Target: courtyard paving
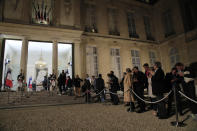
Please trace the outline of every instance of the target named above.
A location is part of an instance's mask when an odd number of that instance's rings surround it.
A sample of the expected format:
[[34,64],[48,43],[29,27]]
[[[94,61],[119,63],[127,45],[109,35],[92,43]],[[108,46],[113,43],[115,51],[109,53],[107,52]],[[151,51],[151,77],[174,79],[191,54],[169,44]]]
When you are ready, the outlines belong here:
[[[2,109],[0,111],[0,130],[3,131],[197,131],[197,121],[194,121],[190,118],[185,121],[186,127],[178,127],[178,128],[171,126],[170,122],[175,120],[175,115],[168,119],[164,119],[160,120],[153,116],[151,110],[141,114],[126,112],[126,108],[122,105],[112,105],[109,103],[100,104],[102,103],[98,103],[96,104],[78,104],[74,105],[52,106],[30,107],[26,108]],[[189,113],[187,113],[179,119],[182,120],[186,119]]]

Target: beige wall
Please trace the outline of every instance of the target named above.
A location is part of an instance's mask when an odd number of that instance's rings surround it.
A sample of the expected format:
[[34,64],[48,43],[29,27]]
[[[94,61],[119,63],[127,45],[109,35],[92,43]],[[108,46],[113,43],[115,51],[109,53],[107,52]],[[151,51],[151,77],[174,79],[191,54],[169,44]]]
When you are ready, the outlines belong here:
[[[74,43],[74,52],[75,74],[79,74],[81,77],[85,77],[86,71],[86,45],[93,45],[97,47],[98,51],[98,69],[100,74],[101,72],[106,80],[106,75],[111,69],[111,63],[110,48],[120,48],[121,64],[122,73],[128,67],[132,68],[131,55],[131,49],[135,49],[140,51],[141,65],[145,63],[149,63],[149,51],[152,51],[156,53],[157,60],[163,62],[163,67],[166,72],[170,70],[171,66],[170,67],[169,50],[173,47],[177,47],[179,51],[181,62],[188,64],[197,61],[197,51],[196,53],[197,45],[197,40],[187,41],[187,37],[191,37],[196,36],[197,32],[184,34],[184,30],[179,7],[178,0],[159,0],[153,7],[136,1],[124,0],[115,1],[111,3],[105,0],[93,0],[92,3],[96,5],[96,13],[97,25],[99,33],[87,33],[82,31],[83,27],[84,15],[82,1],[80,0],[71,0],[70,4],[66,6],[64,0],[55,0],[53,15],[53,24],[49,26],[41,26],[31,25],[31,1],[24,0],[19,2],[18,8],[14,12],[14,0],[12,0],[11,5],[7,0],[5,4],[4,18],[11,21],[10,23],[2,22],[0,24],[0,34],[4,34],[4,38],[15,38],[22,39],[26,38],[29,40],[46,41],[67,42]],[[109,7],[118,8],[118,27],[119,25],[120,36],[112,36],[108,35],[108,19],[107,8]],[[165,10],[170,8],[172,10],[174,27],[176,34],[173,35],[167,38],[164,37],[164,32],[161,15]],[[126,12],[130,11],[134,13],[137,34],[139,35],[139,39],[129,38]],[[153,36],[156,40],[155,42],[147,41],[144,26],[143,16],[149,16],[151,19],[152,32]],[[75,30],[69,27],[75,27],[79,30]],[[84,0],[87,2],[91,2],[91,0]],[[16,22],[22,24],[11,24]],[[55,69],[55,63],[52,68]],[[66,11],[68,7],[69,12]],[[23,24],[25,21],[26,25]]]
[[[148,54],[150,50],[155,52],[157,57],[157,60],[160,60],[159,54],[157,48],[158,50],[158,46],[154,44],[149,44],[141,42],[136,42],[128,40],[124,40],[111,38],[101,38],[94,36],[87,36],[83,38],[84,43],[87,43],[84,45],[92,45],[97,47],[98,53],[97,51],[98,61],[98,73],[104,74],[103,75],[106,81],[107,79],[107,73],[109,73],[111,69],[111,61],[110,49],[113,48],[119,48],[120,50],[121,67],[121,71],[122,73],[125,72],[126,68],[132,68],[132,62],[131,51],[132,49],[139,50],[141,59],[141,66],[145,63],[149,63],[150,59],[149,58],[149,54]],[[85,71],[82,75],[84,78],[86,73],[86,72]],[[83,59],[84,63],[86,61],[84,55]],[[83,64],[86,66],[86,63]]]
[[[154,17],[153,17],[155,28],[156,26],[156,37],[158,41],[163,42],[164,40],[168,40],[169,38],[176,37],[176,35],[178,35],[184,33],[183,23],[182,20],[180,12],[179,4],[178,0],[160,0],[159,2],[154,5],[153,11]],[[174,35],[167,38],[165,38],[164,32],[164,28],[162,18],[162,14],[166,11],[168,10],[171,10],[172,14],[172,19],[173,25],[175,32],[175,34]]]

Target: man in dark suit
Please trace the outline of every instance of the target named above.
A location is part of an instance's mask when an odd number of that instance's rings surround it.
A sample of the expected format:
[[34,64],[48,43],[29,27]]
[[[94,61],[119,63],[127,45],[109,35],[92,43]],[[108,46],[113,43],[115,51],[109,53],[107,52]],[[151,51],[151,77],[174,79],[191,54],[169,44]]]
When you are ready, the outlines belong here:
[[[100,95],[98,95],[98,100],[96,101],[103,101],[104,100],[104,91],[103,90],[105,87],[104,81],[101,74],[99,74],[99,76],[96,80],[96,87],[97,93],[96,91],[97,94],[100,93]],[[101,92],[102,90],[103,92]]]
[[[165,84],[167,92],[168,92],[174,88],[172,87],[176,88],[177,91],[179,91],[180,89],[179,83],[180,85],[180,83],[177,77],[178,77],[177,74],[177,70],[176,68],[172,68],[170,73],[167,73],[165,77]],[[182,111],[181,98],[180,94],[177,92],[176,93],[176,97],[178,110],[180,115],[183,115]],[[169,116],[172,110],[172,103],[174,99],[174,93],[171,93],[168,98],[168,107],[167,112],[168,110],[168,114]]]
[[65,85],[66,83],[66,73],[65,75],[64,70],[61,71],[63,72],[59,75],[58,79],[58,83],[60,94],[62,94],[62,87],[64,92],[65,91],[66,91]]
[[[134,71],[133,78],[133,84],[134,90],[138,96],[142,98],[143,99],[144,99],[144,95],[145,81],[146,78],[144,77],[146,77],[144,73],[140,71],[139,71],[138,67],[134,67],[133,70]],[[136,98],[140,108],[141,109],[137,111],[137,113],[141,113],[145,111],[145,103],[141,100],[137,98]]]
[[[175,66],[178,72],[179,79],[181,82],[181,84],[183,88],[184,94],[190,98],[194,100],[196,100],[195,88],[195,84],[194,81],[195,75],[193,71],[192,71],[190,67],[183,67],[185,66],[181,63],[177,63]],[[197,119],[197,104],[191,101],[189,101],[189,109],[191,110],[192,116],[195,119]]]
[[116,94],[118,89],[119,83],[118,84],[118,79],[114,74],[112,70],[107,76],[108,76],[109,80],[108,84],[110,85],[110,92],[112,93],[110,93],[112,104],[117,105],[118,105],[119,101],[119,99],[117,95]]
[[[155,72],[152,73],[152,89],[153,93],[156,97],[157,100],[160,100],[165,96],[163,95],[164,91],[164,76],[165,78],[164,72],[161,67],[161,63],[159,62],[155,62],[154,67]],[[157,115],[159,118],[159,119],[163,119],[166,118],[167,114],[167,112],[165,107],[165,103],[166,102],[162,101],[158,103],[157,106],[158,110]]]

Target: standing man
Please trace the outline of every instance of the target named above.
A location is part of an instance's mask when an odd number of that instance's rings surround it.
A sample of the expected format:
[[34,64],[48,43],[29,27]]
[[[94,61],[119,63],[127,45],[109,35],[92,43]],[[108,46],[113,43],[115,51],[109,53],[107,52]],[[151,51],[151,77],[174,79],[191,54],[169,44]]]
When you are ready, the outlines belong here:
[[48,79],[47,81],[47,76],[48,75],[44,76],[44,79],[42,83],[43,85],[43,87],[46,91],[47,89],[47,85]]
[[[180,80],[179,82],[177,74],[177,70],[176,68],[172,68],[170,73],[167,73],[165,77],[165,84],[167,91],[168,92],[174,88],[172,87],[176,88],[176,96],[178,111],[180,115],[183,115],[182,110],[181,97],[179,93],[177,92],[180,91]],[[171,93],[168,98],[168,107],[167,112],[168,110],[168,115],[170,115],[172,110],[172,103],[174,99],[174,93]]]
[[[194,100],[196,100],[195,90],[195,86],[194,79],[195,75],[191,69],[190,67],[185,67],[184,69],[184,65],[181,63],[177,63],[175,66],[178,72],[179,80],[181,80],[181,84],[183,88],[184,94],[190,98]],[[189,107],[192,114],[190,115],[194,118],[193,119],[197,120],[197,104],[191,101],[189,101]]]
[[66,91],[65,87],[66,81],[66,73],[65,75],[64,70],[61,71],[63,72],[59,75],[58,79],[58,83],[59,89],[60,94],[62,94],[62,89],[65,93]]
[[76,98],[77,97],[81,96],[80,91],[81,93],[81,83],[83,80],[78,77],[80,76],[76,75],[76,78],[74,79],[75,93]]
[[[161,67],[161,63],[159,62],[155,62],[154,67],[155,72],[152,72],[152,90],[154,95],[156,95],[156,99],[159,100],[160,100],[164,97],[163,92],[164,94],[164,76],[165,78],[164,72]],[[157,104],[157,106],[158,110],[157,115],[159,118],[160,119],[165,119],[167,114],[166,107],[165,108],[165,103],[166,102],[162,101],[161,102]]]
[[[146,80],[144,73],[140,71],[139,71],[138,67],[134,67],[133,70],[134,71],[133,78],[133,82],[134,90],[139,97],[143,99],[144,99],[144,94],[145,82],[145,78]],[[140,109],[141,110],[137,111],[137,113],[141,113],[145,111],[145,103],[138,98],[137,97],[137,101],[139,105]]]
[[119,101],[119,99],[116,93],[117,93],[118,87],[119,86],[118,79],[114,74],[112,70],[108,75],[109,80],[108,85],[109,83],[111,90],[110,88],[111,93],[110,94],[112,103],[115,105],[118,105]]
[[72,78],[71,80],[70,76],[67,76],[66,85],[67,90],[69,90],[69,95],[71,96],[73,92],[71,91],[73,91],[72,87],[73,83]]
[[[105,84],[101,74],[99,74],[99,77],[95,80],[96,82],[96,87],[97,93],[96,91],[97,94],[100,93],[100,95],[98,95],[98,100],[96,101],[100,101],[103,102],[105,98],[104,92]],[[102,92],[101,93],[101,91],[102,91]]]

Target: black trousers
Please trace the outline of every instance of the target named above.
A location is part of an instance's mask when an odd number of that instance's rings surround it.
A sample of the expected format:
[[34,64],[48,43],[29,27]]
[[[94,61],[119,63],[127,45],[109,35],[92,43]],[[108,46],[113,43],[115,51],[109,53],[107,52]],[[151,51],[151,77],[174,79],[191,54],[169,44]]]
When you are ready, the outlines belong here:
[[[151,109],[155,111],[157,111],[157,104],[151,104]],[[150,96],[150,101],[153,102],[157,101],[156,100],[156,98],[151,98]]]
[[60,83],[59,88],[60,93],[62,93],[62,91],[66,91],[65,84],[61,84]]
[[[165,108],[165,103],[166,102],[162,101],[157,104],[157,108],[158,112],[157,112],[159,117],[166,117],[167,113],[166,106]],[[160,93],[156,95],[156,97],[157,101],[162,99],[164,97],[162,93]]]
[[112,89],[109,91],[113,92],[111,93],[110,93],[111,100],[114,105],[117,105],[119,103],[119,99],[117,95],[115,94],[111,94],[114,93],[117,93],[117,91]]
[[[144,99],[144,87],[137,86],[139,87],[134,87],[135,92],[140,98]],[[138,103],[140,108],[140,110],[144,111],[145,109],[145,103],[143,101],[136,97]]]
[[[195,85],[193,80],[192,82],[186,83],[183,84],[183,90],[185,94],[186,95],[190,98],[194,100],[197,100],[196,98],[195,91]],[[189,100],[189,107],[190,109],[193,114],[197,114],[197,104]]]
[[86,92],[85,95],[85,102],[91,102],[91,94],[88,92]]

